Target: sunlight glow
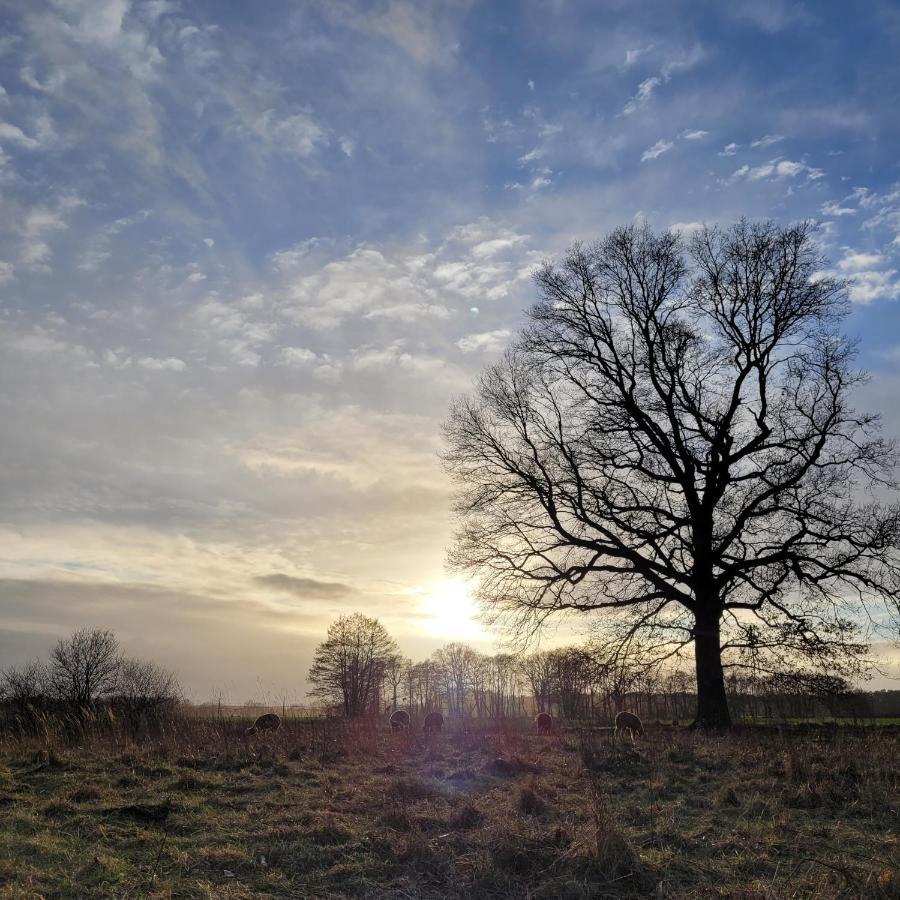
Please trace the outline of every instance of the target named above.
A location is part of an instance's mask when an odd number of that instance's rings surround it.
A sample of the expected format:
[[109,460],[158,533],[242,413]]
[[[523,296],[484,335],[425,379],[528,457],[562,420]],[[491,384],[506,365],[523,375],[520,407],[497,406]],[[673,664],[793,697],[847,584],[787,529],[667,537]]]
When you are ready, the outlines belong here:
[[477,606],[469,594],[465,584],[457,579],[444,579],[422,597],[421,610],[425,617],[424,627],[428,634],[445,638],[449,641],[456,640],[483,640],[487,638],[487,634],[477,620],[478,612]]

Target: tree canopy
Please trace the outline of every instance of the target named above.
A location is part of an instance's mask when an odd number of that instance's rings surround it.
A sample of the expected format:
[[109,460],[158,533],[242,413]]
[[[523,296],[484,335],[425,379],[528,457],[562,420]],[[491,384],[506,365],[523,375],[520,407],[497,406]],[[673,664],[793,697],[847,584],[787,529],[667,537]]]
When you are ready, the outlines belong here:
[[308,676],[313,688],[313,695],[332,703],[340,703],[345,716],[354,717],[374,710],[377,706],[381,687],[390,664],[400,656],[397,645],[378,620],[358,613],[347,616],[341,616],[329,627],[325,641],[317,647]]
[[839,330],[846,311],[845,284],[829,275],[809,222],[788,227],[743,221],[727,229],[704,227],[687,242],[674,232],[655,233],[645,226],[620,227],[594,246],[575,245],[559,264],[547,263],[535,276],[540,296],[522,333],[500,362],[485,373],[473,394],[455,403],[446,426],[445,465],[457,484],[457,533],[449,559],[454,570],[478,578],[480,602],[525,632],[559,611],[591,613],[624,643],[639,637],[650,652],[665,656],[693,647],[698,689],[698,724],[721,727],[730,725],[722,667],[752,660],[757,667],[831,666],[847,672],[864,655],[866,635],[900,604],[900,506],[872,497],[873,488],[894,490],[895,445],[879,436],[878,416],[853,410],[850,395],[865,376],[854,368],[854,346]]

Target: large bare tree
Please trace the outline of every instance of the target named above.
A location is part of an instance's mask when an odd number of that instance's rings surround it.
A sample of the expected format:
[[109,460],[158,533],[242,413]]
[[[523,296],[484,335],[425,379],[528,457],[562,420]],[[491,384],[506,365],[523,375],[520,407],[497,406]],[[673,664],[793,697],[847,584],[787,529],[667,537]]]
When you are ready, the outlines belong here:
[[547,616],[564,610],[598,614],[623,641],[637,639],[660,655],[694,649],[698,696],[697,725],[730,726],[722,660],[775,666],[846,665],[863,653],[867,629],[898,608],[900,509],[865,495],[874,486],[894,489],[895,447],[879,436],[877,416],[854,411],[849,396],[864,376],[853,368],[853,347],[839,330],[846,309],[845,286],[827,274],[809,223],[790,227],[742,222],[727,229],[704,228],[685,246],[679,235],[635,226],[618,229],[593,247],[574,246],[558,265],[547,264],[535,275],[540,295],[527,327],[499,364],[485,372],[474,394],[455,403],[446,426],[445,462],[458,487],[458,530],[449,561],[457,571],[478,577],[480,601],[523,631],[539,626]]

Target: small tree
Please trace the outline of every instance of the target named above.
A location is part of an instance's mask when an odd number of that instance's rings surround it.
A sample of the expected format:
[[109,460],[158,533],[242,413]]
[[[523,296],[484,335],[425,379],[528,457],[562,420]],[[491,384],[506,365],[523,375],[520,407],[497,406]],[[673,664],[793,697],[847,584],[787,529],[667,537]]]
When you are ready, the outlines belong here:
[[585,696],[593,675],[593,660],[586,650],[576,647],[568,647],[548,651],[553,680],[553,688],[562,716],[569,719],[577,718],[583,711]]
[[0,700],[8,704],[14,714],[22,724],[31,724],[38,714],[46,707],[50,690],[47,666],[41,662],[36,660],[18,668],[12,668],[5,671],[0,676]]
[[386,700],[389,696],[391,709],[395,710],[399,708],[399,701],[401,697],[401,689],[408,679],[408,671],[412,664],[412,661],[399,655],[388,657],[385,663],[385,673],[384,677]]
[[592,613],[630,639],[642,631],[662,655],[691,646],[697,681],[697,725],[730,726],[722,657],[742,648],[835,669],[857,658],[865,642],[861,623],[877,622],[900,606],[900,507],[864,499],[863,491],[875,484],[894,488],[895,447],[877,434],[878,417],[853,410],[848,395],[864,376],[853,369],[853,348],[838,330],[846,304],[844,284],[828,276],[809,223],[786,228],[742,222],[726,230],[702,228],[686,249],[679,235],[640,227],[620,228],[594,247],[574,246],[559,266],[548,264],[536,275],[541,300],[530,312],[531,323],[502,361],[485,374],[474,396],[456,403],[446,427],[446,464],[459,489],[455,508],[460,521],[450,566],[480,580],[480,602],[526,633],[560,610]]
[[172,671],[146,660],[126,658],[122,660],[119,674],[118,695],[134,725],[147,722],[171,711],[181,698],[181,688],[176,676]]
[[555,686],[555,666],[551,651],[536,651],[522,658],[520,662],[520,669],[531,691],[538,712],[549,712]]
[[114,693],[117,687],[122,662],[116,637],[111,631],[95,628],[76,631],[70,638],[58,641],[51,654],[48,669],[48,678],[54,694],[57,698],[70,704],[78,714],[90,709],[100,697]]
[[433,656],[444,675],[448,714],[464,715],[467,710],[467,702],[474,668],[478,664],[479,654],[473,648],[458,642],[451,642],[436,651]]
[[313,686],[312,694],[330,703],[341,703],[345,717],[356,717],[376,710],[386,670],[392,658],[399,656],[399,648],[378,620],[358,613],[348,616],[341,616],[329,627],[326,639],[316,650],[308,678]]

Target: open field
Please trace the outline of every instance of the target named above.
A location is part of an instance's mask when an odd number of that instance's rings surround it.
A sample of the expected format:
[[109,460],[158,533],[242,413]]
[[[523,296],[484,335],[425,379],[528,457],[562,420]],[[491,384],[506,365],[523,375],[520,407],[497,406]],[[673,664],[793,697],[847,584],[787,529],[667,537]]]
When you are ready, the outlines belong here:
[[48,750],[35,743],[0,743],[0,897],[301,897],[472,898],[703,897],[766,898],[900,897],[900,740],[895,730],[748,731],[724,738],[659,727],[649,730],[647,740],[613,746],[608,731],[571,731],[540,738],[522,721],[465,731],[454,724],[436,738],[388,734],[381,728],[289,721],[280,733],[247,740],[238,724],[192,719],[154,740],[139,744],[95,737],[79,748]]

